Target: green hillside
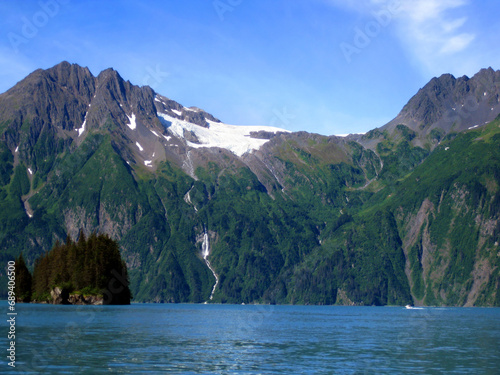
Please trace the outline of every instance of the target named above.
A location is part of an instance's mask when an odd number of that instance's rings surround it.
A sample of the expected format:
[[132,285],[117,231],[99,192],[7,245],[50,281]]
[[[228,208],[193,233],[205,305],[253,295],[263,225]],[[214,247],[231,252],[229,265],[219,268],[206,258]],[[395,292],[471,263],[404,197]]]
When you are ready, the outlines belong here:
[[[456,134],[435,127],[426,135],[399,123],[389,129],[376,129],[362,137],[338,138],[305,133],[273,133],[258,151],[239,156],[221,148],[199,147],[195,133],[186,132],[186,138],[175,138],[157,117],[155,103],[169,113],[189,113],[203,125],[208,114],[185,109],[176,102],[157,99],[152,89],[133,86],[111,70],[96,79],[87,71],[68,64],[62,67],[78,71],[86,89],[77,91],[74,97],[49,98],[50,115],[64,124],[59,127],[39,117],[35,101],[17,111],[8,106],[27,93],[21,85],[0,97],[0,260],[7,263],[21,254],[32,271],[35,259],[69,236],[76,239],[82,227],[85,234],[104,233],[119,241],[121,254],[129,271],[131,291],[135,301],[186,302],[400,305],[500,306],[500,247],[500,120]],[[141,126],[134,130],[116,97],[134,107]],[[152,162],[138,152],[139,141],[157,157]],[[114,83],[93,97],[99,78]],[[85,117],[91,125],[82,137],[75,130]],[[26,82],[43,78],[53,86],[58,82],[40,72]],[[6,296],[5,274],[0,274],[0,296]],[[71,105],[76,117],[68,121],[66,114]],[[43,102],[47,97],[37,92],[36,97]]]

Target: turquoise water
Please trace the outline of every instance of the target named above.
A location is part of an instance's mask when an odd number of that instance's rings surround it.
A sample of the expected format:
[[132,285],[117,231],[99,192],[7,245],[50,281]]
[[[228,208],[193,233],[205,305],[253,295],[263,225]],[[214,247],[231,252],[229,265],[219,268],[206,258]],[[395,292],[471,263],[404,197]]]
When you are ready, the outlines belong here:
[[[16,370],[10,371],[5,358],[0,365],[0,373],[53,374],[101,374],[108,373],[131,374],[340,374],[500,374],[500,309],[458,308],[425,308],[421,310],[408,310],[398,307],[274,306],[136,304],[129,306],[75,306],[27,305],[17,304]],[[1,343],[7,348],[7,328],[5,322]],[[2,300],[0,310],[7,312],[7,304]]]

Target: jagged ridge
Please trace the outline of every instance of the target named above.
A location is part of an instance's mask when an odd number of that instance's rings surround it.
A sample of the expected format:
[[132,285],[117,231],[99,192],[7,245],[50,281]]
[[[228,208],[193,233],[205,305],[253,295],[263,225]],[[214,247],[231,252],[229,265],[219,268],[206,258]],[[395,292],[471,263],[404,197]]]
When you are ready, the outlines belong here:
[[[267,128],[231,128],[200,109],[186,108],[146,87],[135,87],[110,68],[95,77],[86,68],[64,63],[45,71],[38,70],[0,97],[0,209],[2,213],[0,243],[5,260],[23,250],[28,263],[68,234],[75,237],[81,227],[87,233],[97,229],[119,240],[130,271],[133,293],[139,301],[176,302],[204,302],[210,297],[215,280],[203,259],[201,239],[210,235],[210,263],[220,279],[212,301],[232,302],[396,304],[417,303],[464,305],[498,305],[498,262],[497,251],[499,187],[498,122],[468,130],[468,123],[444,128],[446,108],[481,93],[480,83],[485,76],[490,85],[475,102],[482,108],[496,98],[498,73],[488,69],[469,80],[445,75],[426,85],[391,123],[362,137],[327,137],[303,132],[289,133]],[[235,138],[232,142],[213,141],[217,129],[231,129],[249,142],[245,147]],[[466,121],[487,121],[500,110],[497,104],[486,111],[474,110]],[[454,155],[458,163],[453,169],[444,155]],[[460,167],[478,174],[461,173]],[[480,150],[487,152],[487,157],[478,157]]]

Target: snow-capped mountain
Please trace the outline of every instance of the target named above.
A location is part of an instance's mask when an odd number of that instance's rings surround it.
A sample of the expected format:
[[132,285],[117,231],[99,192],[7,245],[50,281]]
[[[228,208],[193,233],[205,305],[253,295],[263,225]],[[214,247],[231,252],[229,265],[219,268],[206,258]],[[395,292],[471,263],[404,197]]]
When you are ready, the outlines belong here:
[[[159,112],[158,116],[168,132],[179,139],[185,140],[187,146],[194,148],[223,148],[233,153],[238,156],[242,156],[259,148],[270,140],[258,136],[266,133],[274,135],[278,133],[288,133],[288,131],[278,128],[266,126],[244,126],[230,125],[219,122],[212,121],[207,119],[208,126],[204,127],[193,123],[170,116],[166,113]],[[175,110],[178,115],[182,114]]]
[[[17,150],[25,157],[30,144],[46,133],[50,137],[54,136],[65,143],[77,145],[82,143],[89,134],[107,129],[111,122],[121,134],[120,139],[115,138],[115,144],[128,164],[144,165],[155,170],[157,163],[173,158],[178,165],[185,166],[184,157],[191,149],[224,149],[239,157],[259,149],[274,136],[280,133],[288,133],[287,130],[265,126],[238,126],[225,124],[210,114],[198,108],[188,108],[155,92],[148,87],[137,87],[123,80],[115,70],[107,69],[95,78],[87,68],[83,68],[64,62],[46,71],[38,70],[0,97],[3,104],[0,110],[5,117],[12,119],[10,125],[12,131],[4,134],[8,145]],[[32,130],[27,134],[19,131],[27,118],[35,118]],[[20,97],[24,98],[26,105],[18,110],[14,110]],[[26,136],[31,136],[30,141],[22,140]],[[37,165],[31,165],[34,172],[38,169]]]
[[443,76],[428,83],[389,124],[364,135],[326,136],[271,127],[227,125],[202,109],[184,106],[146,87],[138,87],[123,79],[114,69],[108,69],[95,76],[86,68],[64,62],[46,70],[37,70],[0,96],[0,255],[9,260],[23,251],[28,263],[68,235],[75,239],[81,229],[106,233],[119,241],[129,269],[133,294],[140,301],[173,302],[240,302],[342,304],[407,304],[498,305],[499,263],[497,258],[500,204],[498,150],[500,99],[500,72],[485,69],[471,79]]

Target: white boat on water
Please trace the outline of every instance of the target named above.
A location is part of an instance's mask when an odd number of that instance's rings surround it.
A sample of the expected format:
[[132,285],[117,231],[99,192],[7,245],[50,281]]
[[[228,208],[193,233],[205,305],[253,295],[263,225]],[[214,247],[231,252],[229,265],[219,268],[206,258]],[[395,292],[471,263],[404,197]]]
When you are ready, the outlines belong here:
[[408,309],[415,309],[420,310],[424,308],[420,307],[415,307],[411,305],[406,305],[405,308]]

